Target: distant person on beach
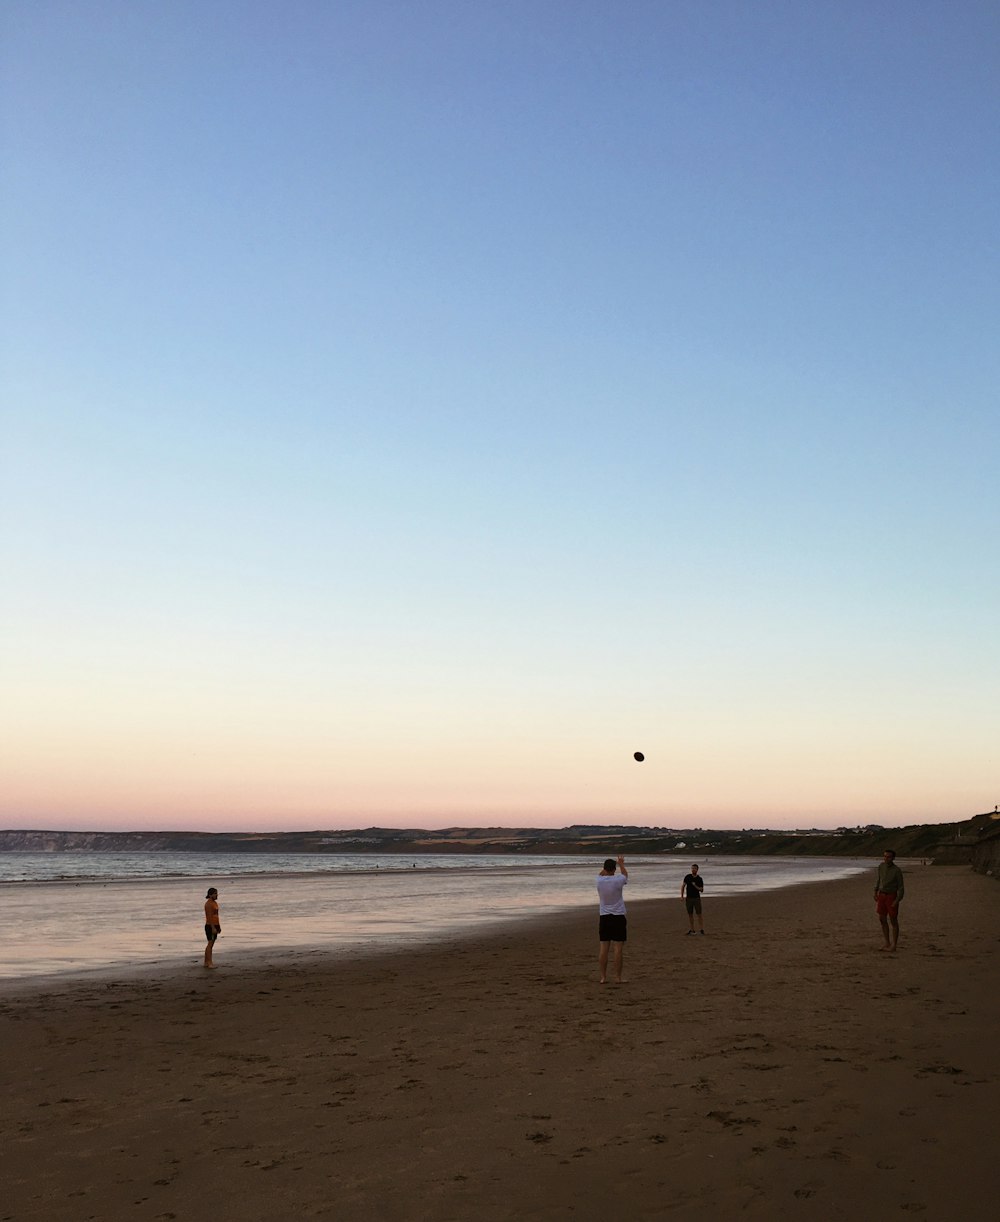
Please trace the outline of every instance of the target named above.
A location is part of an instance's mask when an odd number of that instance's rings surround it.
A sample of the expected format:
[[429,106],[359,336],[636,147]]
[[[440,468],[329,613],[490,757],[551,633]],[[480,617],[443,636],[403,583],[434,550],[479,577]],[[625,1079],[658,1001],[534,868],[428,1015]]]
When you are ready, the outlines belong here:
[[684,899],[690,926],[687,936],[695,935],[695,918],[697,915],[698,933],[704,935],[701,894],[704,887],[704,881],[699,872],[698,864],[692,864],[690,873],[685,876],[681,886],[680,896]]
[[877,914],[881,925],[885,944],[883,950],[896,951],[899,936],[898,907],[904,895],[904,883],[902,870],[895,864],[895,851],[890,849],[884,852],[882,863],[878,866],[874,893]]
[[214,968],[212,957],[214,944],[221,932],[217,888],[208,889],[204,906],[205,920],[205,932],[207,943],[204,955],[204,967],[210,969]]
[[[617,859],[606,859],[596,882],[599,898],[599,949],[600,984],[606,984],[609,951],[613,943],[613,961],[616,984],[622,984],[623,950],[627,937],[627,921],[623,890],[628,881],[628,874],[623,855],[618,855]],[[621,873],[616,875],[616,864]]]

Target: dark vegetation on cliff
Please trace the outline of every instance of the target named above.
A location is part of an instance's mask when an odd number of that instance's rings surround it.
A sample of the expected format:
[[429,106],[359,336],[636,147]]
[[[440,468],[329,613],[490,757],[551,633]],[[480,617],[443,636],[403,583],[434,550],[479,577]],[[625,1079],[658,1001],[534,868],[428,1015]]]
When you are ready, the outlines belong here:
[[941,862],[972,862],[975,845],[993,843],[993,851],[976,853],[975,867],[980,870],[979,857],[989,866],[999,846],[1000,816],[984,814],[949,824],[916,824],[893,828],[871,825],[827,831],[817,829],[783,832],[764,829],[728,830],[607,825],[574,825],[559,829],[507,828],[452,828],[437,830],[387,828],[263,833],[161,831],[155,832],[96,832],[21,830],[0,831],[0,851],[159,851],[320,853],[329,852],[580,854],[600,856],[621,852],[632,854],[676,853],[819,856],[877,856],[890,847],[902,857],[919,857]]

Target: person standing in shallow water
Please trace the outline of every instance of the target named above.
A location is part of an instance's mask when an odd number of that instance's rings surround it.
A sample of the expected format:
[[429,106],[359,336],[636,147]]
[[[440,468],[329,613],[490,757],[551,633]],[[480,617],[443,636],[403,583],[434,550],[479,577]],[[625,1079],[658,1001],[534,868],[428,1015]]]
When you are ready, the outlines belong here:
[[215,967],[212,958],[214,944],[221,932],[220,915],[217,889],[213,887],[208,890],[204,907],[205,919],[205,933],[207,941],[204,957],[204,967],[210,969]]
[[899,936],[898,907],[904,895],[904,883],[902,871],[895,863],[895,851],[890,849],[884,852],[883,861],[877,868],[874,897],[876,904],[876,910],[882,929],[885,944],[882,949],[892,952],[896,950]]
[[697,916],[698,932],[704,936],[701,894],[704,887],[704,881],[699,872],[698,864],[692,864],[690,873],[686,875],[681,885],[681,896],[685,901],[690,926],[688,936],[695,935],[695,916]]

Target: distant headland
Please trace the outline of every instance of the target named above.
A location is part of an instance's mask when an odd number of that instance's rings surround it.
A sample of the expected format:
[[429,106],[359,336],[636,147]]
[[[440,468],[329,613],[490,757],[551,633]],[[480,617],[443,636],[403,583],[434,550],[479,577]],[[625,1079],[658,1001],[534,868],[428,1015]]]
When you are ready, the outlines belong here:
[[435,829],[373,827],[369,828],[276,832],[110,831],[0,830],[0,851],[58,851],[121,852],[156,851],[324,853],[358,853],[573,854],[600,856],[608,853],[706,855],[717,853],[760,856],[876,856],[891,847],[902,857],[917,857],[950,864],[968,862],[980,869],[978,846],[988,845],[986,874],[1000,871],[1000,814],[983,813],[955,823],[911,825],[891,828],[878,825],[785,831],[758,829],[727,830],[603,824],[576,824],[561,828],[458,827]]

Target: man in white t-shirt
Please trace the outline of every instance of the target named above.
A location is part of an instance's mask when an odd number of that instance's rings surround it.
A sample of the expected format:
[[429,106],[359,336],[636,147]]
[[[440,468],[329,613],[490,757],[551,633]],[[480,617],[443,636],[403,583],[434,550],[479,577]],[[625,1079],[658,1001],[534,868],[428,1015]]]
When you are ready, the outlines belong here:
[[622,855],[617,856],[617,867],[622,872],[616,875],[616,860],[606,859],[603,868],[596,881],[600,904],[599,927],[600,948],[599,953],[600,983],[605,984],[607,980],[607,965],[610,946],[614,946],[613,961],[616,984],[622,983],[623,952],[624,944],[627,939],[627,921],[623,890],[628,881],[628,872]]

